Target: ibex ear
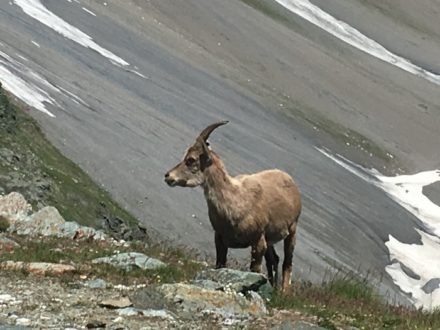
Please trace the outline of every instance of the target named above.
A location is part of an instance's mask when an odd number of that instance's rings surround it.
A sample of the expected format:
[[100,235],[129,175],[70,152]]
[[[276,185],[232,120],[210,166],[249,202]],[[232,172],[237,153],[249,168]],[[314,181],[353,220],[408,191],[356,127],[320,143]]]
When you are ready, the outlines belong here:
[[206,168],[210,166],[212,163],[211,151],[209,149],[207,145],[203,139],[199,137],[198,139],[197,137],[197,142],[202,149],[202,153],[200,155],[200,164],[202,172],[205,168]]

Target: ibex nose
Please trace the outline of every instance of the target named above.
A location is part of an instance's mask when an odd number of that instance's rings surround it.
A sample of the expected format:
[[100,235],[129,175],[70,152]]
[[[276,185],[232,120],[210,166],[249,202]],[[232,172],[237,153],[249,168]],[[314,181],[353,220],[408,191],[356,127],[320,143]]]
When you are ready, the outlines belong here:
[[169,172],[168,171],[165,175],[165,182],[170,186],[174,186],[175,184],[175,180],[171,177]]

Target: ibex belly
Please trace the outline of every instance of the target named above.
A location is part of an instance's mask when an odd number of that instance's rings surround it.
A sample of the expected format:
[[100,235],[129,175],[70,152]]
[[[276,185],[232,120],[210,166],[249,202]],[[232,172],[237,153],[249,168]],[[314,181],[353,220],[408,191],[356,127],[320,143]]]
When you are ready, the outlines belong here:
[[220,234],[226,246],[230,248],[246,248],[252,245],[257,242],[260,238],[264,231],[260,226],[250,226],[245,223],[234,223],[227,221],[216,221],[216,219],[211,219],[211,223],[215,231]]

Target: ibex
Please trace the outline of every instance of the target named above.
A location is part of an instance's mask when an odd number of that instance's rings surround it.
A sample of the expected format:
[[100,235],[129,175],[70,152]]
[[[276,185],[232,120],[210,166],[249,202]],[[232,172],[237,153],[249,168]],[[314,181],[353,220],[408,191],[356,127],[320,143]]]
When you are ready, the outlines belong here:
[[292,178],[286,173],[277,169],[269,170],[247,175],[240,175],[232,177],[228,174],[221,159],[209,146],[207,139],[214,129],[229,122],[223,121],[211,125],[204,129],[197,138],[195,143],[187,149],[181,162],[165,174],[165,182],[170,186],[193,187],[202,186],[208,207],[210,221],[215,232],[216,262],[216,268],[226,267],[227,254],[228,248],[246,248],[251,246],[251,259],[250,270],[254,272],[261,272],[263,255],[265,257],[269,282],[276,287],[278,280],[278,268],[279,258],[274,248],[274,244],[284,239],[284,260],[282,268],[282,290],[285,291],[290,286],[292,269],[292,261],[297,223],[301,210],[301,200],[299,191]]

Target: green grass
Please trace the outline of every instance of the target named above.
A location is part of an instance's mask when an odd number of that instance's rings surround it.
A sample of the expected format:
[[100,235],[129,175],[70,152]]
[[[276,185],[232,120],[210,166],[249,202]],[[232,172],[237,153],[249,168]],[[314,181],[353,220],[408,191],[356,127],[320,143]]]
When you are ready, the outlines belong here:
[[317,317],[319,325],[327,329],[337,329],[341,326],[352,326],[362,329],[400,329],[404,330],[411,329],[440,329],[440,310],[435,310],[430,312],[403,306],[393,306],[384,302],[366,278],[360,278],[350,274],[338,274],[329,281],[318,284],[295,283],[291,291],[285,294],[275,293],[270,303],[270,307],[281,309],[293,309]]
[[[191,251],[166,247],[161,244],[147,244],[140,242],[132,242],[127,246],[117,247],[107,242],[88,240],[75,241],[62,238],[39,237],[33,238],[16,235],[8,235],[21,245],[12,251],[0,253],[0,261],[21,261],[26,263],[35,262],[43,262],[73,264],[77,268],[74,276],[85,275],[89,277],[98,277],[110,280],[114,283],[128,284],[142,279],[144,283],[165,283],[187,281],[193,278],[197,272],[204,268],[200,264],[194,261],[197,257]],[[119,252],[139,252],[164,261],[168,266],[154,270],[146,270],[138,269],[126,270],[104,264],[92,264],[92,259],[113,255]],[[73,275],[64,275],[68,278]]]
[[[136,219],[112,200],[111,196],[97,185],[74,163],[62,155],[60,151],[50,144],[36,122],[18,106],[9,101],[9,96],[0,86],[0,150],[14,153],[12,157],[0,157],[0,192],[7,193],[14,191],[22,193],[25,197],[35,208],[47,205],[55,206],[66,220],[76,221],[81,224],[99,227],[103,216],[119,217],[127,224],[132,225],[137,223]],[[18,182],[14,184],[14,178]]]

